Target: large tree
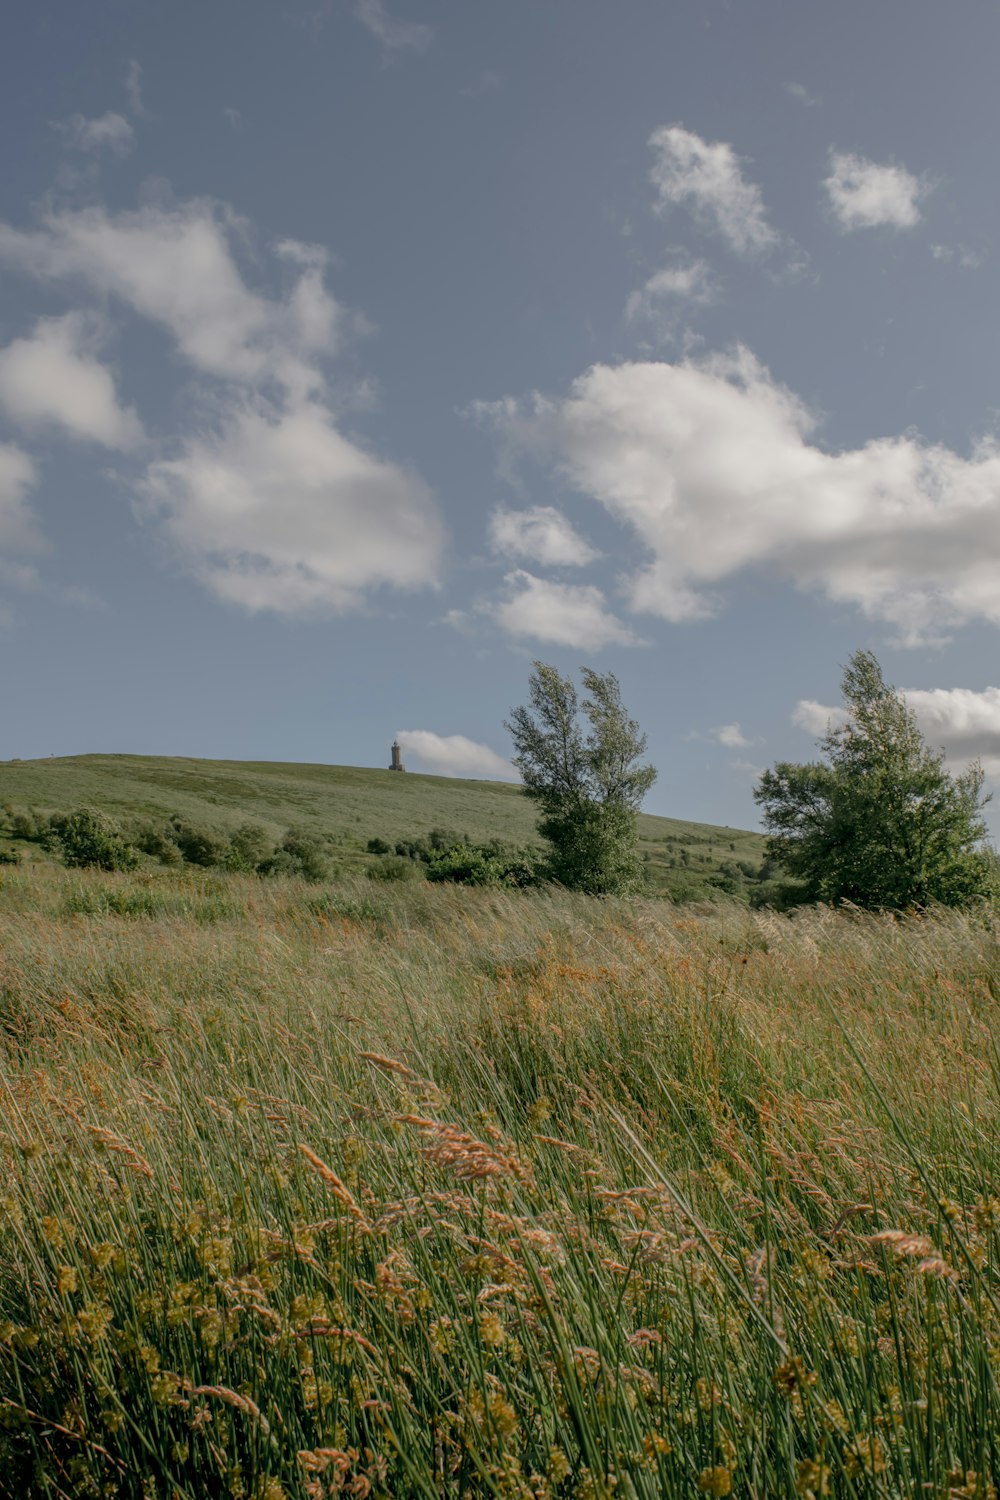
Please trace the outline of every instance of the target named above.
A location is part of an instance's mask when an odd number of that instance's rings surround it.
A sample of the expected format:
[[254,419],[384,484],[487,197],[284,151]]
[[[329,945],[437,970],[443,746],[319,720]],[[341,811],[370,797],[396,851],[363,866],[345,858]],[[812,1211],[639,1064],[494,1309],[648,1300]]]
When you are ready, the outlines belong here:
[[622,705],[619,684],[613,673],[600,674],[586,667],[581,670],[586,697],[580,705],[575,684],[551,666],[536,660],[530,678],[530,705],[515,708],[506,724],[515,745],[514,761],[521,773],[524,791],[540,807],[539,831],[549,844],[548,874],[562,885],[594,894],[623,893],[641,881],[641,866],[637,850],[636,812],[657,774],[652,766],[639,764],[648,742]]
[[943,753],[927,746],[902,695],[886,683],[874,654],[860,650],[852,656],[841,680],[846,709],[844,722],[830,726],[818,743],[826,760],[807,764],[780,763],[764,773],[755,792],[769,837],[769,851],[797,881],[797,900],[847,901],[867,909],[901,910],[936,903],[959,905],[997,893],[997,860],[986,842],[982,767],[976,761],[957,777],[946,771]]

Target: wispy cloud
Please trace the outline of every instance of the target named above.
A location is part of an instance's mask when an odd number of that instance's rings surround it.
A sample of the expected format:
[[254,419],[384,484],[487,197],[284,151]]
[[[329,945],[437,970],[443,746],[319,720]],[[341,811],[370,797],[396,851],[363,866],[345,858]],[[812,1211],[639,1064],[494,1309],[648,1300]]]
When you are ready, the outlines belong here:
[[715,300],[717,293],[716,280],[706,260],[677,254],[672,262],[660,268],[649,277],[641,288],[631,293],[625,305],[625,322],[646,325],[662,337],[673,335],[689,311],[709,304]]
[[77,113],[64,120],[53,122],[53,126],[68,146],[81,152],[96,153],[107,150],[120,157],[132,149],[135,139],[133,127],[123,115],[109,110],[99,118],[89,118]]
[[551,506],[537,506],[526,510],[516,511],[500,508],[494,511],[490,519],[489,538],[494,551],[504,556],[525,559],[548,566],[584,566],[596,560],[601,555],[576,532],[563,513]]
[[0,549],[19,552],[37,550],[42,544],[35,520],[28,503],[28,496],[37,481],[37,469],[30,456],[14,444],[0,442]]
[[657,192],[657,208],[661,213],[680,205],[687,206],[704,229],[720,234],[734,252],[741,255],[763,255],[779,246],[780,237],[768,223],[760,188],[744,176],[742,165],[732,146],[724,142],[709,142],[677,123],[654,130],[649,142],[655,156],[650,176]]
[[130,110],[133,115],[142,117],[145,113],[142,89],[142,68],[137,59],[129,59],[126,72],[125,88]]
[[406,23],[396,20],[389,15],[383,0],[355,0],[354,13],[357,18],[378,41],[387,54],[392,55],[408,50],[423,52],[430,45],[433,35],[431,28],[423,23]]
[[785,91],[801,105],[810,108],[819,106],[822,101],[818,95],[814,95],[800,82],[791,81],[784,84]]
[[974,251],[963,245],[954,246],[935,243],[930,246],[931,257],[936,261],[944,263],[954,263],[963,269],[979,269],[984,265],[986,258],[982,252]]
[[744,734],[741,725],[737,722],[716,726],[711,732],[712,737],[721,745],[727,748],[742,748],[748,746],[750,742]]

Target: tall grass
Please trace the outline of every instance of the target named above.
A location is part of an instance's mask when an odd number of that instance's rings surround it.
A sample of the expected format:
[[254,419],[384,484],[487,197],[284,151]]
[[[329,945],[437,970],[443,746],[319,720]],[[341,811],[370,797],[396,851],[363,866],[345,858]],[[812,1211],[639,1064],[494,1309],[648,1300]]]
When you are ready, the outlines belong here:
[[0,901],[0,1492],[36,1496],[386,1496],[651,1497],[696,1495],[989,1497],[1000,1466],[998,1080],[993,1030],[1000,945],[988,916],[884,920],[814,911],[795,917],[445,888],[313,887],[216,878],[86,876],[52,869],[4,874]]

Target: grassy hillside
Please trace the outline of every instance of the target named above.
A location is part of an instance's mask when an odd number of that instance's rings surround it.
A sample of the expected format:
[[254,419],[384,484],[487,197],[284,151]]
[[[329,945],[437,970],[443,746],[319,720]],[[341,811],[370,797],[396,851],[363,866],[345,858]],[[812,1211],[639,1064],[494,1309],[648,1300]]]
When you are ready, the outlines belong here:
[[32,1500],[227,1500],[690,1500],[702,1495],[764,1500],[991,1500],[1000,1474],[1000,1101],[994,1040],[1000,945],[987,915],[895,919],[808,909],[788,918],[732,905],[681,912],[662,902],[353,881],[326,888],[185,870],[112,876],[39,865],[0,873],[0,1493]]
[[[121,755],[91,755],[41,760],[0,762],[0,802],[47,812],[91,805],[129,823],[178,815],[190,822],[228,832],[249,821],[261,824],[269,834],[278,835],[293,824],[308,828],[328,842],[340,873],[355,871],[366,863],[365,844],[375,836],[391,842],[442,828],[481,841],[497,838],[524,844],[536,841],[533,809],[516,787],[504,783],[463,780],[363,768],[285,763],[236,762]],[[760,834],[643,814],[639,821],[641,848],[652,885],[682,897],[705,894],[707,878],[740,861],[757,868],[762,862],[764,842]]]

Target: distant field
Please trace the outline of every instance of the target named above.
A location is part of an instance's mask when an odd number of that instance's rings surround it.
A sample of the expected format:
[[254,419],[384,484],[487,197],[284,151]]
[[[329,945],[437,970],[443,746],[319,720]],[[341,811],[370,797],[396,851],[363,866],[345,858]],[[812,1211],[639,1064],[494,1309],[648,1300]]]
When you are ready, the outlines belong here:
[[[0,761],[0,803],[60,812],[84,805],[96,807],[126,822],[165,818],[176,812],[187,821],[228,832],[249,821],[261,824],[269,834],[278,835],[291,825],[305,826],[328,841],[338,872],[348,874],[367,864],[366,843],[373,837],[393,840],[416,837],[438,827],[481,841],[497,838],[520,844],[536,842],[534,810],[516,787],[505,783],[456,779],[362,768],[288,763],[219,761],[122,755],[96,755],[29,761]],[[764,856],[764,838],[758,833],[641,814],[639,821],[640,842],[651,884],[677,896],[696,897],[708,892],[707,880],[727,865],[742,862],[759,868]]]

